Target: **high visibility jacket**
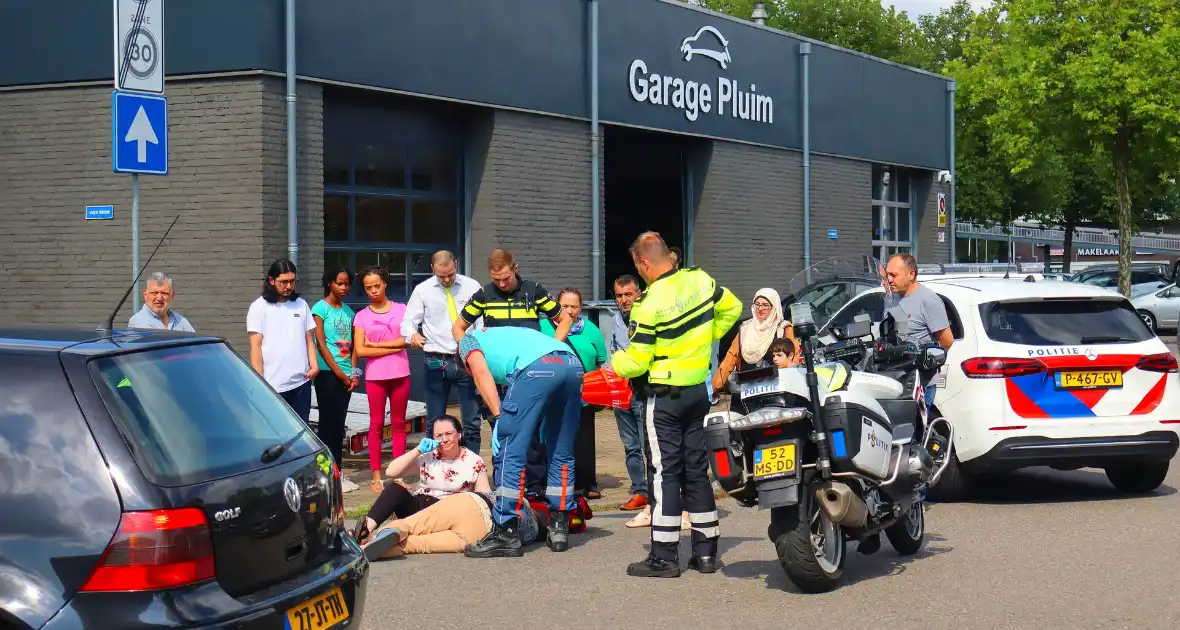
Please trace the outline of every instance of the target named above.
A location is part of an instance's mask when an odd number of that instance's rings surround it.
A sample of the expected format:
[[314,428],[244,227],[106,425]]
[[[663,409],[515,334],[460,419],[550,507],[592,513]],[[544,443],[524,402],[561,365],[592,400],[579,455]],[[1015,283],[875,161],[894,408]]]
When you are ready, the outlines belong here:
[[489,283],[475,293],[461,312],[461,316],[468,324],[472,324],[482,316],[485,327],[514,326],[525,327],[540,331],[540,318],[556,319],[561,313],[560,306],[547,289],[534,281],[521,279],[518,274],[516,288],[510,293],[503,292],[493,283]]
[[742,304],[728,289],[718,286],[713,278],[697,267],[671,271],[655,280],[633,306],[629,328],[630,346],[612,355],[611,368],[620,376],[632,379],[647,372],[651,385],[689,386],[703,383],[709,376],[712,343],[723,336],[740,318],[743,308]]

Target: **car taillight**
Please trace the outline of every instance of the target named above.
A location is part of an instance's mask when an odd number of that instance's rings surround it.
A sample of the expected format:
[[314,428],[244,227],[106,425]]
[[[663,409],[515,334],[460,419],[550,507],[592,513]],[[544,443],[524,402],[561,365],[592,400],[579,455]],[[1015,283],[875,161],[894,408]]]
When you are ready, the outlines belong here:
[[211,579],[215,576],[212,538],[204,512],[196,508],[181,509],[129,512],[122,513],[118,531],[108,546],[98,566],[80,590],[88,592],[110,592],[147,591],[174,588]]
[[1040,360],[1032,359],[985,357],[967,359],[961,363],[961,367],[965,375],[970,378],[1008,378],[1035,374],[1045,371],[1046,367]]
[[1173,373],[1180,371],[1180,367],[1175,356],[1171,352],[1144,356],[1140,358],[1136,366],[1140,370],[1156,372]]

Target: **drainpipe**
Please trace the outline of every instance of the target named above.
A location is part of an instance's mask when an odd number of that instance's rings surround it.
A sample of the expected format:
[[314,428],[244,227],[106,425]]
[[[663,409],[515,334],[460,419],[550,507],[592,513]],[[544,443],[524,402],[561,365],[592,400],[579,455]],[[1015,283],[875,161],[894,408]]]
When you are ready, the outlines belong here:
[[765,25],[765,21],[768,16],[766,11],[764,2],[754,2],[752,10],[751,19],[756,23],[760,25]]
[[295,0],[285,0],[286,73],[287,167],[288,225],[288,258],[298,266],[299,242],[297,208],[296,149],[296,90],[295,35],[296,31],[295,12]]
[[803,183],[804,253],[805,277],[807,284],[811,282],[811,200],[810,125],[809,62],[812,45],[808,42],[803,42],[799,44],[802,70],[801,74],[802,136]]
[[949,158],[950,184],[948,214],[948,219],[950,230],[949,240],[950,244],[950,262],[954,264],[957,260],[956,253],[956,217],[955,194],[957,181],[956,162],[955,98],[956,83],[953,79],[947,83],[949,128]]
[[591,126],[592,228],[592,299],[597,300],[602,298],[602,256],[601,245],[602,237],[600,192],[601,188],[600,158],[601,144],[598,109],[599,103],[599,55],[598,0],[589,0],[589,12],[590,86]]

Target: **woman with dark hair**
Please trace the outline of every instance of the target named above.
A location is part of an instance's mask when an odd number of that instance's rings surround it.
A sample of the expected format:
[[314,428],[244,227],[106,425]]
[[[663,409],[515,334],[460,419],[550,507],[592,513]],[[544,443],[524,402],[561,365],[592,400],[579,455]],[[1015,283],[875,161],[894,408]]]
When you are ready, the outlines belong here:
[[296,291],[296,267],[290,260],[282,259],[273,262],[268,271],[261,296],[250,305],[247,316],[247,328],[250,346],[249,355],[251,365],[286,401],[305,423],[309,420],[311,401],[311,381],[317,376],[319,369],[314,332],[316,327],[311,310]]
[[312,312],[316,326],[315,336],[318,350],[319,373],[314,380],[319,415],[317,432],[320,438],[328,447],[337,465],[342,467],[343,441],[345,433],[345,421],[352,391],[358,386],[359,370],[354,368],[352,354],[352,324],[354,313],[350,307],[343,302],[351,288],[351,274],[347,269],[337,267],[326,270],[322,281],[325,297],[313,305]]
[[371,487],[375,493],[383,490],[381,474],[381,453],[382,435],[387,399],[389,403],[393,455],[395,460],[406,452],[406,413],[410,391],[410,367],[405,348],[409,345],[399,332],[407,305],[389,300],[385,293],[391,277],[382,267],[368,266],[358,272],[358,278],[370,300],[370,305],[355,315],[353,322],[354,337],[353,346],[356,357],[366,359],[365,376],[370,418],[368,437],[369,462],[372,475]]
[[[609,359],[604,337],[597,326],[582,316],[582,295],[576,288],[563,288],[558,295],[558,302],[565,314],[574,321],[567,336],[567,341],[577,354],[586,372],[594,371]],[[578,428],[575,440],[575,491],[589,499],[598,499],[602,496],[597,486],[595,436],[595,414],[598,408],[582,403]],[[541,320],[542,331],[551,336],[555,335],[555,329],[549,320]]]
[[462,430],[460,420],[445,414],[433,422],[433,438],[423,438],[416,448],[403,454],[390,463],[386,472],[389,477],[396,479],[418,466],[419,482],[415,489],[408,488],[399,481],[388,483],[372,506],[367,516],[359,522],[354,537],[363,545],[369,534],[392,515],[404,519],[432,505],[445,496],[467,491],[491,492],[485,461],[480,456],[462,446]]

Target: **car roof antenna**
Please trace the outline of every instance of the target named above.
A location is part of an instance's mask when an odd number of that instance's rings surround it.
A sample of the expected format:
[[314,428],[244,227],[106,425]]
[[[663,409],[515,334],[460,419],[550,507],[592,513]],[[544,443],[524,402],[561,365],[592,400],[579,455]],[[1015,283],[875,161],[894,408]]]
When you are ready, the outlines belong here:
[[179,219],[181,215],[177,215],[167,229],[153,251],[139,271],[133,281],[128,287],[126,291],[111,313],[97,330],[100,334],[107,335],[113,330],[113,322],[118,312],[122,307],[137,285],[140,278],[167,237],[173,227]]

